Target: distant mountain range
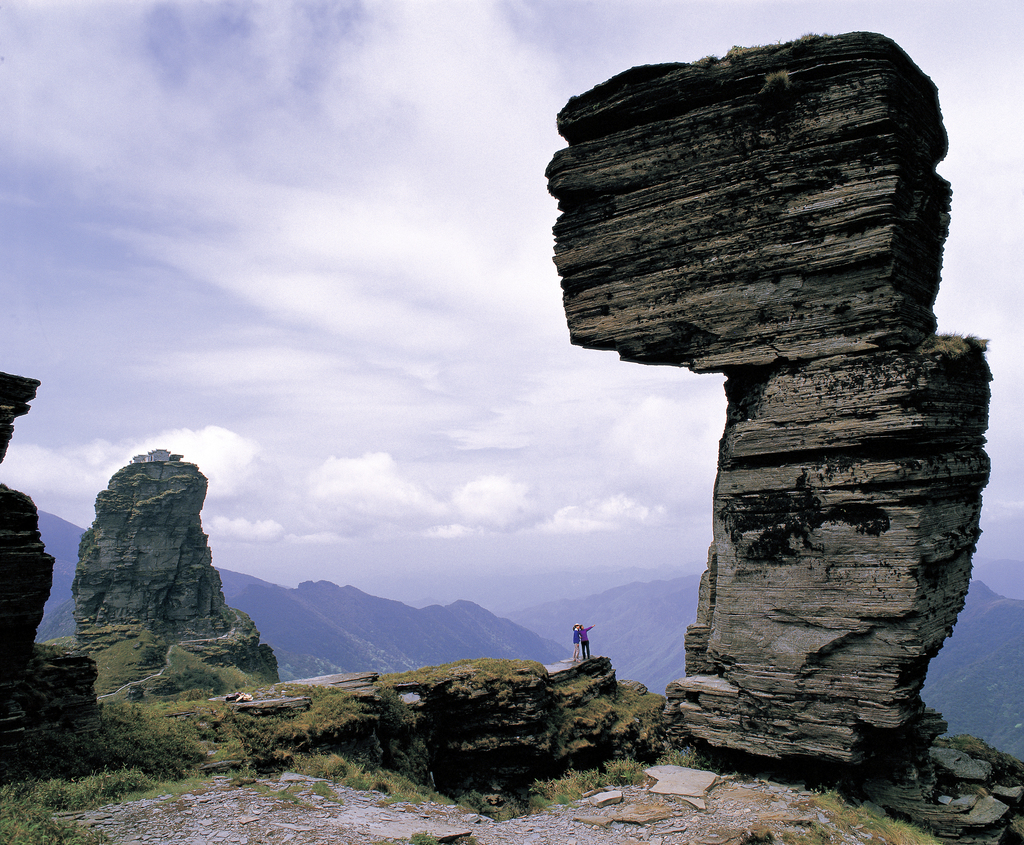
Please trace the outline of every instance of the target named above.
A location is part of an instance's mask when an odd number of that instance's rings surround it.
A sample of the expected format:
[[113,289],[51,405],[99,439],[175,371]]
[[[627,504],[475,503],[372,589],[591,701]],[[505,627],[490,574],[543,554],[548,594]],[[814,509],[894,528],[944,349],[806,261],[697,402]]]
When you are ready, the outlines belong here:
[[[673,579],[631,583],[579,598],[554,600],[499,617],[468,601],[418,608],[325,581],[305,582],[294,590],[228,570],[219,570],[227,603],[250,614],[265,641],[273,646],[285,679],[344,671],[397,671],[469,657],[519,657],[549,663],[572,654],[571,627],[576,622],[595,626],[591,634],[593,654],[611,657],[619,679],[636,679],[658,694],[686,671],[683,635],[695,617],[699,576],[689,575]],[[951,734],[970,733],[1017,757],[1024,757],[1024,605],[1024,562],[978,560],[968,598],[952,636],[931,664],[922,697],[947,720]],[[47,513],[40,513],[40,529],[48,552],[56,557],[53,586],[38,640],[73,633],[71,590],[81,529]],[[990,582],[1000,585],[997,592],[986,586]]]
[[631,583],[585,597],[552,601],[508,614],[509,618],[549,639],[561,641],[568,652],[572,649],[572,624],[577,623],[596,626],[589,634],[592,654],[611,657],[618,678],[639,680],[653,692],[664,694],[667,683],[685,674],[685,653],[683,636],[687,625],[695,621],[700,575],[687,575],[676,579]]
[[999,596],[980,581],[972,581],[965,607],[958,619],[954,631],[930,666],[922,697],[928,705],[939,711],[948,722],[950,734],[968,734],[982,738],[999,749],[1024,760],[1024,657],[1024,601]]
[[85,530],[54,515],[39,511],[39,529],[47,552],[55,558],[53,581],[50,596],[43,610],[48,614],[71,597],[71,589],[78,560],[79,541]]
[[273,646],[283,678],[308,677],[308,672],[376,670],[382,672],[398,672],[465,658],[482,657],[533,659],[548,664],[568,656],[564,648],[506,619],[500,618],[472,602],[458,601],[446,606],[432,605],[419,609],[395,601],[370,595],[350,586],[339,586],[328,581],[303,582],[294,590],[225,571],[221,572],[227,604],[248,613],[260,630],[263,641]]
[[[271,645],[276,655],[282,680],[339,672],[364,671],[396,672],[468,658],[483,657],[533,659],[547,664],[569,656],[571,651],[471,602],[459,601],[445,606],[433,605],[418,609],[393,600],[375,597],[350,586],[341,587],[328,581],[305,582],[292,589],[228,570],[219,570],[227,605],[247,612],[259,629],[262,641]],[[49,514],[40,513],[40,531],[48,552],[56,557],[53,585],[36,638],[41,641],[74,633],[72,585],[82,529]]]

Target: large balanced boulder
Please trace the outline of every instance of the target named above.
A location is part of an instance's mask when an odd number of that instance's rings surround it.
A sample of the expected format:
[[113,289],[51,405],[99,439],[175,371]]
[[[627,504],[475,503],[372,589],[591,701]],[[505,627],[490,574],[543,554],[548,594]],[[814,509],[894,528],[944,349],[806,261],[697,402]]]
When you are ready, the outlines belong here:
[[891,40],[867,32],[832,38],[806,37],[790,44],[732,52],[724,59],[633,68],[571,100],[558,115],[558,129],[571,145],[555,154],[547,172],[550,190],[559,200],[555,255],[572,342],[585,347],[616,350],[624,360],[684,365],[701,372],[883,348],[913,346],[935,330],[933,312],[950,200],[949,185],[935,173],[935,165],[947,152],[935,87]]

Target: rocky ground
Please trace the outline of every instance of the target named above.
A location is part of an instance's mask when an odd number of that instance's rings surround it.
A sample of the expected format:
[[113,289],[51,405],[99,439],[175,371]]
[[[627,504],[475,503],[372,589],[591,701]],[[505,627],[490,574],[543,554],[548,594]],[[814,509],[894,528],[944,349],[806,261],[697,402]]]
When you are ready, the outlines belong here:
[[70,815],[81,824],[100,829],[117,845],[285,845],[328,845],[333,842],[360,845],[409,840],[416,833],[428,833],[443,842],[471,835],[479,845],[620,845],[643,842],[653,845],[719,845],[769,841],[769,833],[777,844],[788,831],[799,836],[815,828],[836,845],[860,845],[880,840],[863,830],[847,830],[814,804],[812,794],[801,787],[753,778],[719,778],[710,773],[682,770],[682,780],[662,777],[670,767],[659,767],[648,786],[615,787],[570,805],[556,805],[541,813],[498,823],[458,807],[429,803],[391,803],[385,794],[357,790],[293,773],[239,785],[227,777],[216,777],[197,790],[174,797],[167,795]]

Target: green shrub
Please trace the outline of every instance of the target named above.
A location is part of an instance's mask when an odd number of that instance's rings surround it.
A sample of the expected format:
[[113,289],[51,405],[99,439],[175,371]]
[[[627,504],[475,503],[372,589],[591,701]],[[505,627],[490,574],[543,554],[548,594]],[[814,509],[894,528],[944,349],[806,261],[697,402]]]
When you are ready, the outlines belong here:
[[102,845],[109,840],[100,833],[63,820],[54,819],[50,810],[41,806],[12,786],[0,787],[0,841],[8,845]]
[[788,71],[784,69],[766,74],[764,84],[759,93],[763,95],[771,95],[778,94],[791,89],[792,83]]
[[568,804],[580,799],[584,793],[596,789],[607,782],[606,776],[597,769],[591,769],[580,771],[570,769],[560,778],[538,781],[534,782],[530,789],[531,806],[539,808],[548,803]]
[[122,769],[117,771],[108,771],[71,781],[59,779],[51,779],[37,783],[31,789],[32,798],[43,807],[55,811],[66,811],[87,809],[119,801],[127,795],[152,789],[158,782],[136,769]]
[[631,758],[609,760],[604,767],[607,782],[618,785],[631,785],[643,783],[646,778],[645,765]]
[[83,778],[93,774],[124,769],[136,769],[153,779],[178,779],[203,758],[196,729],[191,723],[163,718],[138,705],[126,703],[112,703],[101,706],[98,730],[90,733],[75,733],[61,728],[32,732],[22,742],[8,767],[7,777],[9,781]]
[[937,354],[952,360],[964,358],[972,354],[983,353],[987,350],[988,341],[972,335],[964,335],[953,333],[939,335],[935,334],[931,335],[924,340],[918,348],[920,352],[927,354]]

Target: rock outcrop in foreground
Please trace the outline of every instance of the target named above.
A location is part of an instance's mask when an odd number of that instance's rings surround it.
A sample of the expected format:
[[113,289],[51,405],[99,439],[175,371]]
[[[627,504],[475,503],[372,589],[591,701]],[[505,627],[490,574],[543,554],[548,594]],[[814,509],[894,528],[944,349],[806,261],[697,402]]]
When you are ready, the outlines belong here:
[[925,749],[945,725],[926,713],[919,694],[929,663],[950,631],[966,595],[989,464],[984,449],[990,376],[979,340],[935,337],[934,303],[948,218],[950,187],[934,171],[947,149],[934,86],[893,42],[873,33],[856,33],[749,50],[691,64],[635,68],[570,101],[558,117],[559,132],[571,143],[549,164],[550,189],[559,201],[555,256],[573,343],[617,352],[626,360],[726,373],[728,407],[713,501],[714,536],[695,625],[687,632],[687,677],[668,685],[668,713],[676,738],[782,760],[809,759],[907,779],[927,799],[930,766]]
[[[38,515],[34,504],[28,496],[0,484],[0,642],[4,643],[0,655],[0,748],[10,746],[24,729],[24,712],[14,697],[17,686],[23,680],[33,652],[33,642],[51,586],[53,558],[46,554],[38,530]],[[0,373],[0,462],[5,455],[12,436],[14,419],[26,413],[39,385],[38,380]]]
[[[84,655],[33,646],[35,637],[51,587],[54,558],[46,553],[38,529],[38,515],[35,505],[29,497],[0,483],[0,641],[3,645],[0,655],[0,749],[7,754],[28,729],[67,724],[74,730],[87,730],[94,727],[98,713],[93,685],[96,674],[95,665]],[[40,383],[34,379],[0,373],[0,462],[5,455],[13,432],[13,419],[26,413]],[[0,775],[4,768],[4,754],[0,754]]]
[[216,669],[234,668],[260,682],[277,680],[277,663],[269,646],[259,644],[259,633],[246,614],[227,606],[200,518],[208,482],[196,465],[177,459],[134,462],[119,470],[96,499],[96,519],[82,537],[73,588],[77,640],[97,658],[100,670],[99,691],[108,693],[126,684],[139,684],[151,674],[144,687],[155,692],[176,692],[174,676],[191,677],[198,689],[218,684]]

